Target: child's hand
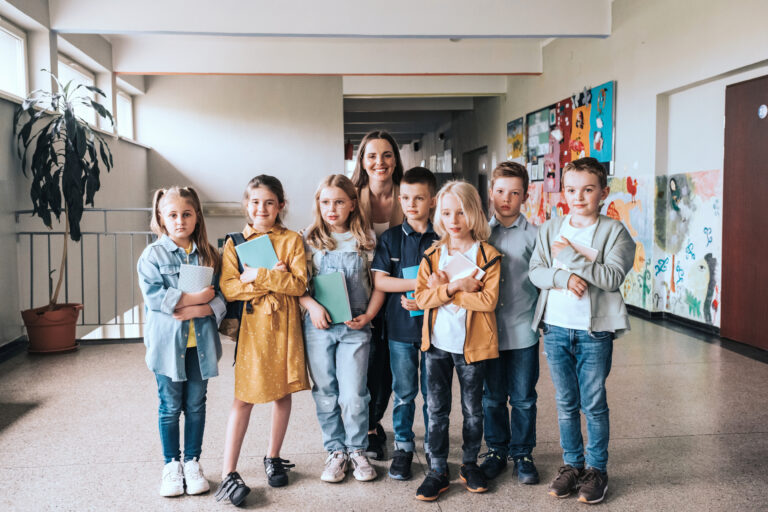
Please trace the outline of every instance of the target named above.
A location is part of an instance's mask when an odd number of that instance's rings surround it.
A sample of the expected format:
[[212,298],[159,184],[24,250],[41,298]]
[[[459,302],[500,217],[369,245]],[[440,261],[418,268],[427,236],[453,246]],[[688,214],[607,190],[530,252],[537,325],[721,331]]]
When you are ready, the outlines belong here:
[[332,321],[330,316],[323,306],[316,302],[311,301],[315,303],[307,305],[307,309],[310,315],[310,318],[314,327],[318,329],[326,329],[330,326]]
[[366,326],[370,321],[370,317],[365,313],[356,317],[351,320],[344,322],[348,327],[355,330],[359,330]]
[[288,270],[287,266],[286,265],[283,261],[278,261],[271,270],[283,271],[281,272],[287,272]]
[[410,311],[418,311],[419,309],[415,299],[411,299],[407,298],[405,294],[401,294],[401,305],[405,310]]
[[253,268],[243,264],[244,270],[240,275],[240,279],[242,283],[246,284],[252,282],[257,278],[258,268]]
[[551,247],[551,254],[553,259],[556,258],[559,253],[565,248],[569,246],[572,246],[570,242],[567,238],[560,236],[561,239],[554,242]]
[[449,284],[448,291],[451,295],[458,291],[462,291],[470,293],[473,293],[481,290],[483,286],[483,282],[475,278],[475,276],[479,269],[475,269],[471,276],[459,279]]
[[427,287],[431,289],[436,288],[444,284],[448,284],[449,280],[448,276],[445,272],[441,270],[437,270],[436,272],[432,273],[429,277],[427,281]]
[[211,314],[211,308],[206,304],[202,305],[199,305],[183,307],[174,311],[173,315],[174,319],[181,321],[192,320],[190,319],[206,317]]
[[190,296],[190,301],[191,305],[206,304],[212,300],[215,296],[215,292],[213,286],[209,286],[199,292],[187,294]]
[[583,279],[575,274],[571,274],[568,281],[567,286],[568,290],[575,294],[577,297],[581,298],[586,291],[589,284]]

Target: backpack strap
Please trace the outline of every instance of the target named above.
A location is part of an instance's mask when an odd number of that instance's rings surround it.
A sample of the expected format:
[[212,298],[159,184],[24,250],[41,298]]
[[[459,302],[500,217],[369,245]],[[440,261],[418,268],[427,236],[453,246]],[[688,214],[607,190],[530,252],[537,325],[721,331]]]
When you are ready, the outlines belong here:
[[[253,313],[253,307],[250,302],[238,301],[234,301],[228,304],[228,317],[232,315],[236,316],[238,322],[240,322],[242,318],[244,304],[247,313]],[[231,232],[226,235],[225,240],[225,244],[227,239],[231,239],[234,246],[244,243],[246,240],[242,232]],[[238,334],[235,340],[235,346],[233,362],[233,367],[236,360],[237,350],[239,342],[239,329]],[[242,274],[244,267],[236,252],[239,270]]]
[[485,271],[498,261],[503,257],[500,255],[493,258],[492,260],[488,261],[484,248],[484,242],[481,242],[479,247],[483,258],[484,263],[481,267],[482,270]]

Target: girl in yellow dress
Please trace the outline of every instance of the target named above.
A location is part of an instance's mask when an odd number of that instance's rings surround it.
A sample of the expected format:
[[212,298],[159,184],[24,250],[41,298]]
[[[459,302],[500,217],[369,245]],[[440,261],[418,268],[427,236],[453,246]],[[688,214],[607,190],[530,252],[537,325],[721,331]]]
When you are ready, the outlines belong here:
[[241,504],[250,490],[236,471],[237,462],[254,403],[273,403],[269,446],[264,462],[269,484],[274,487],[288,485],[287,469],[295,466],[279,456],[290,416],[292,393],[310,388],[305,362],[301,319],[298,298],[306,292],[307,272],[304,245],[300,235],[282,226],[280,215],[285,206],[285,198],[282,185],[278,178],[260,174],[248,183],[243,198],[249,221],[242,232],[246,241],[264,235],[269,237],[279,261],[272,269],[244,267],[240,273],[238,258],[233,241],[227,239],[222,260],[221,291],[228,301],[244,301],[235,365],[235,397],[229,416],[226,435],[222,481],[216,494],[217,500],[228,499],[235,505]]

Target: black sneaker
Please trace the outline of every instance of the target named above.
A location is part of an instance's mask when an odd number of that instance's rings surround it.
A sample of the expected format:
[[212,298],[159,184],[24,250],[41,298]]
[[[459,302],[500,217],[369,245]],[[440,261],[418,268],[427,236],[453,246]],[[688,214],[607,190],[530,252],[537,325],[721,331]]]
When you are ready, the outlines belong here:
[[368,433],[368,447],[365,452],[366,456],[374,460],[384,460],[384,449],[386,442],[386,435],[381,425],[377,424],[375,433]]
[[583,471],[583,468],[578,468],[568,465],[564,465],[559,468],[557,475],[550,485],[548,493],[550,495],[559,498],[564,498],[568,496],[577,489],[580,477]]
[[440,473],[434,470],[430,470],[425,479],[417,490],[416,498],[423,501],[434,501],[439,498],[440,494],[448,490],[450,483],[446,473]]
[[272,487],[279,487],[286,486],[289,482],[287,473],[291,468],[295,467],[295,464],[290,464],[289,460],[282,459],[278,457],[272,458],[264,457],[263,461],[269,485]]
[[583,503],[594,504],[601,502],[604,498],[607,491],[608,475],[595,468],[587,468],[582,474],[580,482],[578,501]]
[[530,485],[538,484],[540,480],[539,474],[531,456],[526,456],[522,457],[514,458],[514,465],[518,475],[518,479],[520,483]]
[[412,477],[411,468],[413,457],[413,451],[406,451],[398,449],[394,451],[392,460],[389,471],[389,477],[398,480],[408,480]]
[[487,479],[491,480],[497,477],[507,466],[507,458],[495,450],[491,450],[479,456],[481,458],[486,458],[480,466],[481,470]]
[[214,496],[218,502],[228,498],[232,504],[239,507],[244,501],[246,497],[250,492],[250,488],[246,486],[243,480],[237,472],[230,472],[227,476],[220,484]]
[[487,491],[487,481],[483,473],[476,463],[468,463],[461,466],[459,475],[461,480],[465,482],[468,491],[476,493],[481,493]]

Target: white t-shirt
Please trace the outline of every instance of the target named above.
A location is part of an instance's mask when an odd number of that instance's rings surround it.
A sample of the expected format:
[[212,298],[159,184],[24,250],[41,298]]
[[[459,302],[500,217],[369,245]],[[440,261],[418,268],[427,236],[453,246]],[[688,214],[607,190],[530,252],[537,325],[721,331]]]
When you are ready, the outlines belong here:
[[[466,335],[466,319],[467,313],[466,309],[450,304],[446,304],[438,308],[436,319],[433,328],[431,344],[440,349],[452,353],[463,354],[464,350],[464,343]],[[438,269],[444,269],[453,256],[448,254],[448,250],[446,246],[440,247],[440,256],[438,265]],[[477,254],[479,247],[479,242],[475,242],[468,251],[463,254],[474,263],[477,258]]]
[[376,235],[378,238],[385,231],[390,228],[390,222],[381,223],[377,223],[373,222],[373,228]]
[[[548,324],[571,329],[588,330],[590,326],[591,310],[588,291],[580,298],[567,289],[550,289],[548,296],[543,321]],[[577,228],[570,225],[571,216],[567,215],[562,224],[560,231],[560,236],[583,246],[592,247],[594,235],[597,226],[597,222],[585,228]],[[569,271],[566,265],[554,258],[553,267]]]

